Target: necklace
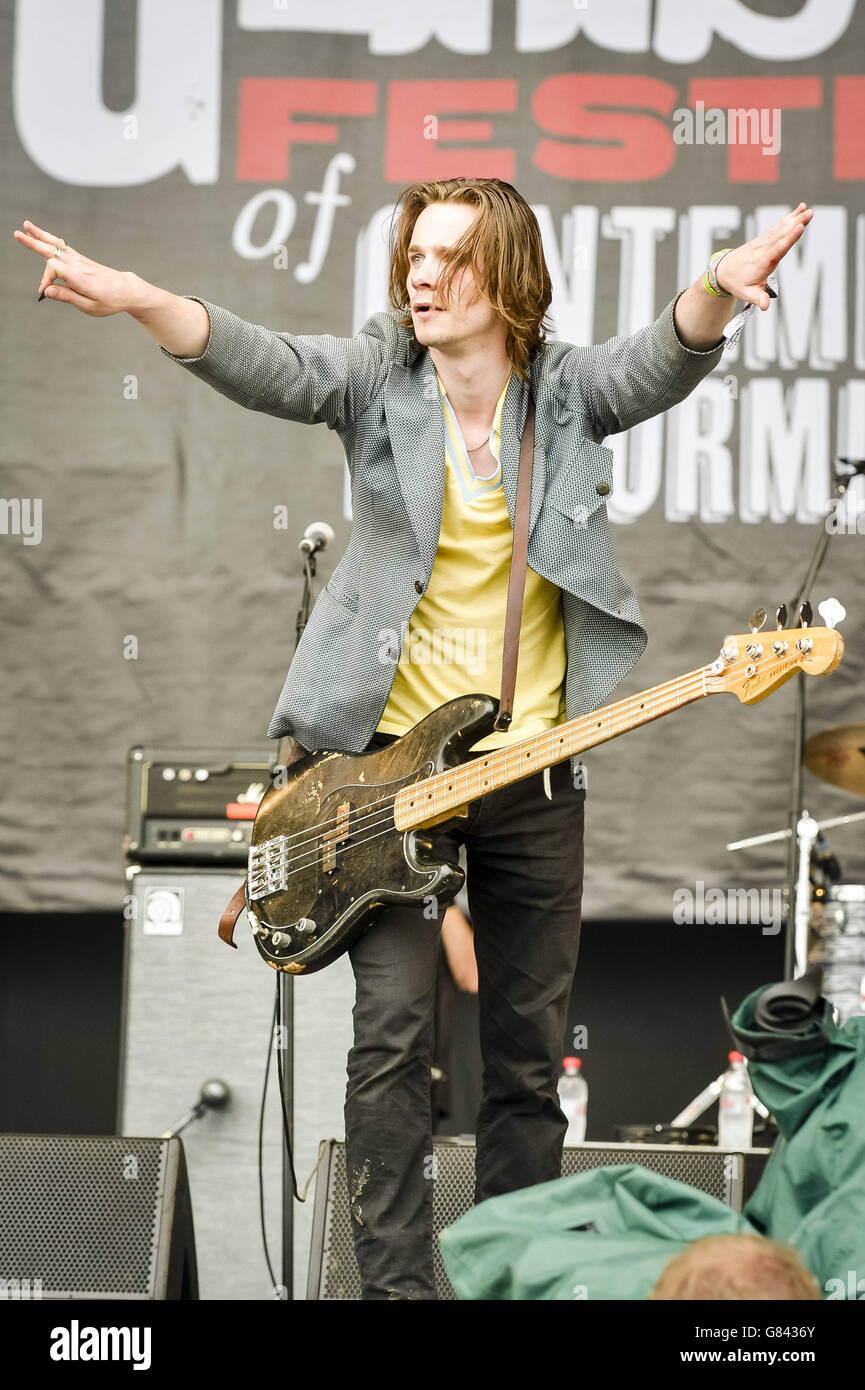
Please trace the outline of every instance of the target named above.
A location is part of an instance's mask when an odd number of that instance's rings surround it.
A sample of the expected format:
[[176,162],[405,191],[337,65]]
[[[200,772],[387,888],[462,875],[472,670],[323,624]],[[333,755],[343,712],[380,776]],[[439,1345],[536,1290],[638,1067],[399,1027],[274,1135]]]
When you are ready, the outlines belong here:
[[489,443],[489,433],[481,444],[473,448],[469,448],[466,444],[466,452],[469,454],[479,451],[482,448]]

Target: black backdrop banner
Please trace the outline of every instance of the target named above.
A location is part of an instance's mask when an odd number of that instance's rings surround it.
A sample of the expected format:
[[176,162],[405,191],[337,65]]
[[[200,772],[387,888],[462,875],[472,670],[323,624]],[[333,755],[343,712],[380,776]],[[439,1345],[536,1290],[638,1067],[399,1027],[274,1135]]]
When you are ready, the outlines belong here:
[[[400,189],[417,178],[490,174],[514,182],[538,213],[554,285],[555,336],[582,345],[639,329],[701,271],[710,250],[747,240],[803,199],[816,210],[811,226],[779,268],[779,297],[766,314],[753,311],[738,344],[683,405],[608,442],[614,450],[613,538],[650,630],[650,648],[619,695],[633,693],[713,659],[724,636],[795,593],[826,515],[836,455],[865,456],[865,141],[865,19],[855,0],[642,0],[407,3],[285,0],[148,0],[104,6],[97,0],[6,0],[0,12],[7,233],[2,256],[4,373],[0,528],[3,772],[0,907],[49,910],[111,907],[123,898],[124,754],[133,743],[266,746],[265,732],[292,654],[301,580],[297,543],[310,520],[329,520],[338,538],[319,568],[323,585],[347,542],[351,522],[346,467],[334,435],[243,411],[175,367],[128,317],[94,320],[36,296],[40,265],[10,234],[27,217],[87,255],[180,293],[197,293],[274,330],[349,335],[386,303],[386,226]],[[785,854],[777,845],[730,855],[725,842],[783,827],[788,813],[794,701],[790,685],[752,710],[719,696],[588,755],[587,917],[672,917],[683,890],[780,887]],[[865,523],[860,478],[834,531],[814,603],[832,593],[847,607],[845,663],[829,680],[808,683],[808,733],[865,717],[861,593]],[[806,805],[815,817],[848,814],[863,803],[806,775]],[[864,833],[852,824],[831,839],[848,878],[865,882]]]

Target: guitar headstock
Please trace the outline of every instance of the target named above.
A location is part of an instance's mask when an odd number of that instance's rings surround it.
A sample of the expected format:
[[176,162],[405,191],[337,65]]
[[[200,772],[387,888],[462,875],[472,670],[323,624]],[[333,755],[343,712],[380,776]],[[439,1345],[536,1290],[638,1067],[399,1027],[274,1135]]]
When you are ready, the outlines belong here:
[[[845,616],[843,608],[828,609],[834,599],[820,605],[820,611],[828,608],[827,627],[808,626],[811,614],[810,605],[802,605],[803,626],[791,629],[779,628],[768,633],[759,632],[766,615],[761,609],[753,617],[749,633],[728,635],[724,640],[718,659],[708,668],[707,687],[711,692],[728,691],[736,694],[743,703],[753,704],[765,698],[801,670],[810,675],[824,676],[835,670],[843,657],[844,640],[831,624]],[[786,617],[786,610],[781,609],[778,618]]]

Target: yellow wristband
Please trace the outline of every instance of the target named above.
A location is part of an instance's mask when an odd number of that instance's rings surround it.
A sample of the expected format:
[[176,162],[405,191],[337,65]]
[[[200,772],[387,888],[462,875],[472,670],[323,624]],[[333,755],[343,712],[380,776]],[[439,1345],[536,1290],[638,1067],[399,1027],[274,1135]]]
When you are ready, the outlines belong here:
[[717,282],[716,271],[717,262],[733,248],[725,248],[714,253],[710,257],[706,267],[703,284],[706,291],[717,297],[732,297],[731,293],[722,289]]

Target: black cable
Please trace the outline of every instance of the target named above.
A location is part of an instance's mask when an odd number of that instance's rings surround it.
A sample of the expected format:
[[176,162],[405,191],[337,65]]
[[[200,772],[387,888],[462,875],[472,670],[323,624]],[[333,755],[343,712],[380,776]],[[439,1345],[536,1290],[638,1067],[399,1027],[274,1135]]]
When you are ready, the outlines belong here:
[[[271,1058],[279,1013],[280,986],[283,982],[281,973],[277,977],[273,1013],[268,1038],[268,1048],[259,1117],[258,1140],[259,1205],[261,1233],[264,1255],[270,1279],[275,1290],[279,1288],[272,1266],[266,1232],[264,1193],[263,1156],[264,1119]],[[293,1159],[290,1130],[285,1105],[283,1072],[281,1060],[281,1049],[277,1047],[277,1068],[281,1109],[283,1120],[283,1130],[291,1174],[293,1196],[297,1201],[306,1202],[306,1196],[299,1195]]]
[[[277,1069],[279,1084],[280,1101],[283,1120],[283,1129],[287,1154],[292,1181],[292,1192],[295,1199],[302,1202],[306,1200],[305,1196],[301,1197],[298,1191],[296,1175],[294,1166],[290,1127],[285,1102],[284,1078],[281,1053],[283,1048],[277,1047]],[[280,987],[286,983],[280,971],[277,978],[277,1009],[279,999]]]
[[275,1290],[279,1288],[272,1267],[267,1240],[265,1216],[263,1167],[263,1141],[265,1109],[270,1065],[270,1060],[277,1017],[278,999],[278,980],[273,1017],[269,1031],[267,1056],[259,1118],[258,1145],[259,1195],[260,1221],[264,1254],[271,1282]]

